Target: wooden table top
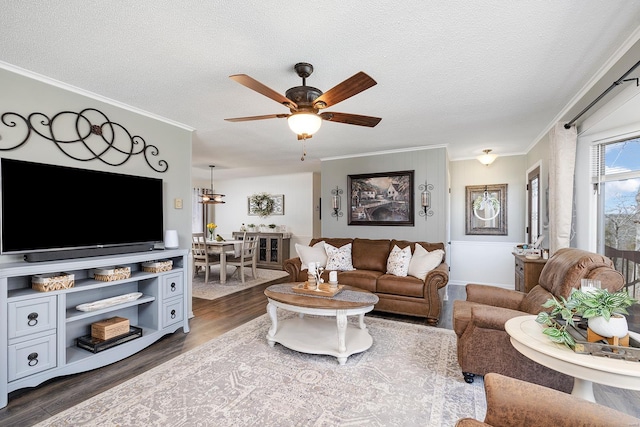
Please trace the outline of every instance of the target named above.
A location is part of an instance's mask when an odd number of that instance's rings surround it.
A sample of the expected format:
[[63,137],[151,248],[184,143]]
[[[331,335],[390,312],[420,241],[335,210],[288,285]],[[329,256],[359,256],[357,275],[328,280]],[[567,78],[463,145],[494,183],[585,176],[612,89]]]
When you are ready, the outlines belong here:
[[[289,294],[270,291],[267,287],[263,293],[269,298],[279,302],[296,306],[313,308],[328,309],[343,309],[364,307],[374,305],[374,303],[368,302],[355,302],[339,300],[331,298],[309,296],[305,294]],[[356,292],[372,293],[368,291],[347,285],[345,285],[341,293],[346,290]],[[297,285],[300,283],[287,283],[292,287]]]

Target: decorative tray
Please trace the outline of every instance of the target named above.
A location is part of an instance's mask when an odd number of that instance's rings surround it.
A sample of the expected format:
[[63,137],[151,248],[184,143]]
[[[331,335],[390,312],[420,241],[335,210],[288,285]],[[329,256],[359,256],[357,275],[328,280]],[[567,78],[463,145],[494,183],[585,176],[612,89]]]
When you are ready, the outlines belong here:
[[637,339],[639,334],[630,333],[629,346],[611,345],[605,341],[587,342],[586,332],[581,329],[586,328],[586,323],[578,322],[577,328],[571,327],[567,329],[576,341],[574,352],[578,354],[589,354],[595,356],[626,360],[631,361],[640,362],[640,343]]
[[90,335],[83,336],[76,339],[76,345],[80,348],[96,353],[138,338],[142,336],[143,331],[141,327],[130,326],[129,332],[125,334],[109,339],[105,340],[94,338]]
[[143,294],[140,292],[135,292],[133,293],[125,294],[114,297],[109,298],[88,303],[81,304],[75,307],[78,311],[88,312],[97,310],[115,305],[139,299]]
[[325,283],[320,284],[318,290],[314,289],[307,289],[306,287],[307,283],[305,282],[295,285],[292,289],[294,292],[303,294],[321,296],[325,296],[332,297],[338,294],[343,289],[345,285],[338,285],[333,289],[329,284]]

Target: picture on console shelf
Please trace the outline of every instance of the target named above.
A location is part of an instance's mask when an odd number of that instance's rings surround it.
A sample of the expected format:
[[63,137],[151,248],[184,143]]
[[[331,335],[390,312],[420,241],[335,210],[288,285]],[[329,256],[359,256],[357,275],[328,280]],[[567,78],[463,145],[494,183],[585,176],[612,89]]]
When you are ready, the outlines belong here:
[[414,203],[413,192],[414,170],[408,171],[389,172],[353,175],[348,175],[349,206],[348,225],[381,225],[414,226]]

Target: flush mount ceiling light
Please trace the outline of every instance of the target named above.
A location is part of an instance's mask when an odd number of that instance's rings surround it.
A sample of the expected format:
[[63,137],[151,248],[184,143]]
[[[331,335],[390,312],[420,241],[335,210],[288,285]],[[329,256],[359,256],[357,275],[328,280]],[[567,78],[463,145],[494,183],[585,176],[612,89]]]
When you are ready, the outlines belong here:
[[201,195],[202,199],[201,203],[206,204],[223,204],[226,202],[221,199],[226,195],[215,193],[214,188],[214,180],[213,175],[214,165],[210,165],[211,177],[211,189],[203,189],[203,194]]
[[493,163],[494,161],[498,156],[495,154],[490,154],[492,150],[490,149],[486,149],[482,151],[485,153],[484,154],[477,157],[477,160],[484,165],[487,166]]

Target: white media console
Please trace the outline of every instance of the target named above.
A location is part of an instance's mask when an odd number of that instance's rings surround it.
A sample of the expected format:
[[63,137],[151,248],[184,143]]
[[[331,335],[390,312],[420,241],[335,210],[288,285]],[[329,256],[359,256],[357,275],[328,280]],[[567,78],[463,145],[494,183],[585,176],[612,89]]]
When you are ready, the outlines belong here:
[[[182,328],[184,333],[189,332],[188,315],[188,303],[187,250],[176,249],[33,263],[22,262],[0,265],[0,310],[3,314],[0,332],[0,408],[7,406],[9,393],[22,388],[36,386],[51,378],[87,371],[119,361],[147,347],[165,335]],[[128,318],[131,326],[141,327],[143,336],[96,353],[77,347],[76,338],[90,334],[90,324],[116,316]],[[75,274],[74,287],[48,292],[39,292],[31,288],[31,277],[36,274],[49,274],[59,272]],[[138,299],[89,312],[76,310],[78,305],[135,292],[144,294]],[[93,269],[109,266],[128,266],[131,270],[131,278],[107,282],[93,280]],[[142,271],[142,262],[166,259],[173,261],[173,270],[154,273]]]

